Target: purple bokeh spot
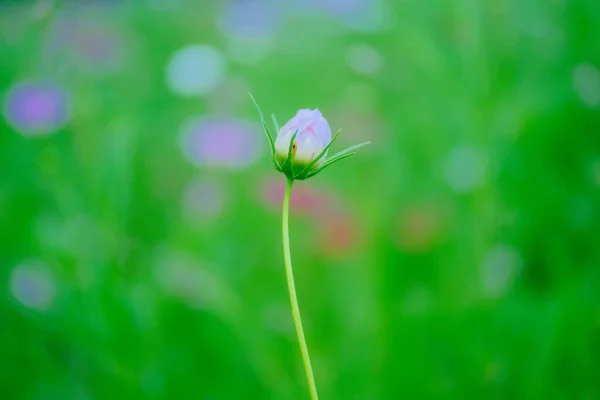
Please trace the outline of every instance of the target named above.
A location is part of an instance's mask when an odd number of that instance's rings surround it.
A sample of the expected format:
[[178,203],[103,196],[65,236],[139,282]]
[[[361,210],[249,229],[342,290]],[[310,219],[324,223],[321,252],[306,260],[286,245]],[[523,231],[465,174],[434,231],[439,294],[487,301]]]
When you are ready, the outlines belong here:
[[62,69],[64,73],[75,72],[96,77],[121,71],[127,62],[127,54],[130,50],[119,31],[107,26],[96,20],[87,20],[80,17],[66,16],[59,19],[50,27],[45,42],[42,60],[46,65]]
[[117,35],[110,31],[101,29],[89,30],[76,41],[75,46],[82,59],[81,63],[90,70],[98,70],[103,69],[107,71],[117,70],[121,63],[122,59],[122,52],[120,39]]
[[31,136],[35,136],[48,134],[60,128],[67,122],[69,115],[67,93],[57,85],[52,83],[42,83],[38,84],[30,83],[23,83],[17,85],[10,90],[5,99],[5,117],[9,124],[16,130],[25,135]]
[[193,118],[184,125],[182,131],[182,142],[183,150],[189,160],[198,165],[219,167],[235,169],[249,165],[257,159],[260,148],[259,144],[261,137],[256,127],[252,124],[240,120],[208,117],[206,118]]
[[36,260],[29,260],[18,266],[13,270],[11,276],[10,289],[15,299],[26,306],[32,308],[40,310],[44,310],[49,308],[55,296],[56,289],[49,270],[47,266],[41,262]]
[[237,36],[245,38],[250,37],[262,37],[271,35],[276,31],[280,23],[280,18],[276,13],[276,7],[268,1],[262,0],[238,0],[226,4],[222,10],[219,24],[222,31],[228,35]]

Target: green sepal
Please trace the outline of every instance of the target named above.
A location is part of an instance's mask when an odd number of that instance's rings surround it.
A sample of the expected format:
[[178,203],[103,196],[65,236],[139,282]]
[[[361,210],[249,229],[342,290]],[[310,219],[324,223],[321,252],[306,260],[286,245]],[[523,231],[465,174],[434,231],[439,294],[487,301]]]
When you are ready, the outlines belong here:
[[345,149],[335,154],[327,159],[324,164],[329,163],[327,162],[333,161],[339,157],[344,155],[347,153],[351,152],[369,144],[371,143],[369,142],[365,142],[358,144]]
[[340,128],[333,137],[329,143],[315,159],[314,159],[303,169],[295,176],[295,179],[303,180],[308,178],[313,168],[326,153],[336,140],[341,132]]
[[329,166],[337,162],[356,154],[355,150],[366,145],[370,144],[370,142],[364,142],[357,145],[348,148],[337,153],[331,157],[326,160],[318,169],[308,174],[307,179],[317,174]]
[[358,153],[347,153],[334,159],[329,160],[325,163],[317,170],[314,171],[310,174],[309,174],[307,178],[313,177],[329,166],[345,158],[347,158],[356,154]]
[[276,153],[275,144],[272,136],[267,126],[265,121],[264,116],[260,108],[260,107],[251,93],[248,93],[250,97],[255,105],[258,111],[264,131],[269,143],[271,151],[271,158],[274,165],[277,170],[281,172],[281,167],[278,163],[276,159]]
[[277,134],[279,134],[280,128],[280,126],[274,114],[271,114],[273,124]]
[[281,172],[281,167],[278,162],[277,159],[276,154],[276,150],[269,130],[266,124],[264,124],[263,127],[267,135],[270,139],[271,147],[272,145],[272,149],[271,159],[274,166],[277,170]]
[[288,155],[286,159],[281,166],[281,170],[289,179],[294,180],[294,172],[293,151],[294,143],[297,136],[299,132],[297,129],[290,139],[288,151]]

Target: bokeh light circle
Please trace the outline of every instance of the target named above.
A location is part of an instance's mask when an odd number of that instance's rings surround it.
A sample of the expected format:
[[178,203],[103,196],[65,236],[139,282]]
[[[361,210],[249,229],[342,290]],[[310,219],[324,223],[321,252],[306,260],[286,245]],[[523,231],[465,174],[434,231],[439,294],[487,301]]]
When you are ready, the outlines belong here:
[[38,260],[27,260],[16,266],[11,273],[10,282],[10,287],[11,293],[16,300],[27,307],[41,311],[47,310],[51,305],[54,299],[56,291],[55,284],[51,276],[49,268],[46,264]]
[[257,124],[236,119],[212,117],[193,117],[184,122],[181,129],[181,143],[182,150],[187,159],[194,164],[199,166],[229,169],[238,169],[246,167],[254,163],[259,156],[263,138],[257,127]]
[[216,89],[226,76],[226,67],[224,59],[220,51],[212,46],[204,45],[191,45],[181,49],[174,53],[168,62],[166,74],[167,84],[170,90],[174,93],[184,97],[190,97],[206,95]]
[[50,82],[35,83],[31,82],[18,83],[9,90],[4,100],[4,117],[11,127],[25,136],[45,136],[58,130],[64,126],[69,118],[69,103],[67,93],[57,84]]

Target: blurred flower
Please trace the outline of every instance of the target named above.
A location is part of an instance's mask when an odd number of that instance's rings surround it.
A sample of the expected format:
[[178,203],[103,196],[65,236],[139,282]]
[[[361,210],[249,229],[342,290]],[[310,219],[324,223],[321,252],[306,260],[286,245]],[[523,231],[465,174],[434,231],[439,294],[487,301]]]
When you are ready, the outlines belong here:
[[121,39],[116,33],[104,27],[94,27],[96,28],[82,30],[82,33],[77,35],[74,43],[77,57],[77,65],[82,72],[91,75],[99,75],[116,72],[123,66],[126,52]]
[[[318,109],[312,110],[304,109],[298,111],[296,115],[285,125],[280,130],[275,143],[277,158],[282,163],[287,160],[289,151],[290,141],[293,135],[298,132],[293,144],[292,157],[294,164],[303,167],[307,165],[321,153],[331,140],[331,133],[329,125]],[[317,168],[325,159],[328,153],[325,153],[323,157],[313,168]]]
[[9,90],[6,96],[4,104],[4,112],[6,120],[14,129],[27,136],[41,136],[49,134],[59,129],[66,124],[69,117],[68,97],[65,91],[57,85],[49,82],[43,83],[19,83]]
[[193,222],[210,222],[218,218],[223,212],[227,199],[222,183],[214,179],[198,178],[191,182],[186,189],[183,198],[183,209],[185,217]]
[[[300,214],[309,218],[318,225],[318,233],[315,238],[319,251],[329,256],[347,255],[349,250],[355,248],[359,240],[359,230],[356,222],[345,208],[343,204],[330,193],[304,185],[297,185],[291,193],[290,206],[290,212]],[[273,210],[280,210],[284,195],[285,187],[285,182],[275,178],[265,180],[261,186],[260,195],[261,201]]]
[[485,294],[490,297],[495,298],[499,297],[507,291],[512,284],[517,273],[519,273],[522,267],[522,259],[519,253],[513,247],[503,244],[499,244],[490,250],[484,258],[481,274],[481,279],[482,289]]
[[357,250],[357,245],[359,242],[358,234],[360,231],[357,226],[356,222],[349,213],[341,212],[334,212],[325,218],[319,219],[321,234],[318,242],[321,250],[326,256],[343,256]]
[[271,2],[264,0],[238,0],[236,1],[226,2],[221,9],[219,21],[219,25],[223,33],[228,36],[234,36],[244,38],[271,36],[276,31],[280,24],[281,18],[276,14],[277,8]]
[[39,310],[46,310],[50,307],[55,295],[55,285],[48,267],[43,262],[36,260],[27,260],[14,268],[11,274],[10,285],[11,292],[15,299],[27,307]]
[[451,188],[460,193],[466,193],[475,189],[481,185],[484,179],[485,173],[485,159],[481,151],[473,147],[466,145],[462,145],[452,149],[445,164],[445,170],[446,180]]
[[192,117],[183,124],[181,130],[181,142],[182,150],[188,159],[196,165],[234,169],[241,168],[251,165],[258,157],[260,152],[261,134],[254,125],[241,120],[224,118],[206,117]]
[[222,82],[225,76],[225,62],[220,51],[208,45],[191,45],[177,51],[170,59],[167,66],[167,84],[171,91],[181,96],[188,97],[203,95],[210,93]]
[[116,72],[123,68],[127,52],[122,38],[117,32],[99,21],[88,18],[84,20],[73,15],[69,14],[59,19],[53,24],[47,37],[43,56],[45,61],[54,68],[58,66],[73,67],[76,71],[88,76],[99,76]]
[[600,105],[600,72],[596,66],[588,63],[582,63],[575,68],[573,74],[573,85],[580,100],[586,107],[594,108]]
[[[333,200],[331,196],[322,191],[314,189],[306,185],[297,185],[291,193],[290,206],[291,212],[305,214],[319,219],[327,214],[332,206]],[[269,207],[275,210],[279,211],[284,198],[285,186],[285,182],[280,179],[271,178],[264,181],[260,188],[260,196],[262,201]]]
[[357,44],[350,47],[347,51],[346,56],[348,64],[353,71],[360,74],[369,75],[374,75],[382,70],[383,60],[381,53],[375,48],[369,45],[363,44]]

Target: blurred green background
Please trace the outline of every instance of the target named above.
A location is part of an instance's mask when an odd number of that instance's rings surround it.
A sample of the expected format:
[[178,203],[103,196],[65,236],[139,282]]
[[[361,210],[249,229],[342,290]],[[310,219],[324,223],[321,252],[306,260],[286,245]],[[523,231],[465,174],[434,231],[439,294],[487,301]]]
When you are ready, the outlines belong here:
[[300,108],[319,108],[334,129],[344,128],[334,151],[368,139],[373,143],[360,154],[293,188],[291,242],[298,293],[321,399],[600,399],[600,3],[593,0],[532,1],[250,0],[207,2],[149,0],[145,1],[4,1],[0,3],[0,294],[0,399],[308,399],[308,394],[290,313],[281,250],[280,211],[284,178],[272,169],[256,111],[247,94],[251,90],[266,113],[275,113],[282,124]]

